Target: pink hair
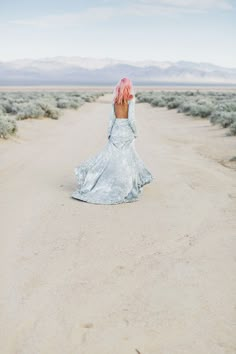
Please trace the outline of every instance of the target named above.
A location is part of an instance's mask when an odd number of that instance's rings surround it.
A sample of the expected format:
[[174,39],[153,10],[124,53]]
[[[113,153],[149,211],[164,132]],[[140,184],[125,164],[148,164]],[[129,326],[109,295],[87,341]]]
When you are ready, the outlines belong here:
[[116,103],[121,104],[125,102],[126,102],[134,97],[134,91],[132,83],[130,79],[126,78],[122,78],[115,87],[114,91],[113,92],[113,103]]

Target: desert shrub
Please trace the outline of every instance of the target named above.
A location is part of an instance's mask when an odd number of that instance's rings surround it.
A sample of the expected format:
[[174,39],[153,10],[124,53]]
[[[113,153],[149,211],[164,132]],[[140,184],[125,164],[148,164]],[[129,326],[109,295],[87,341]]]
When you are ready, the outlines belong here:
[[86,102],[92,102],[96,100],[96,96],[95,98],[93,94],[85,93],[83,94],[81,94],[80,98]]
[[51,104],[46,101],[45,101],[42,100],[37,102],[39,106],[42,110],[44,112],[43,115],[44,117],[48,117],[54,119],[58,119],[61,114],[60,110],[59,109],[55,107]]
[[199,94],[199,90],[196,90],[196,92],[192,91],[188,91],[184,92],[184,96],[194,96]]
[[218,109],[219,110],[227,112],[236,112],[236,101],[234,101],[224,100],[220,102],[217,107]]
[[213,109],[213,105],[208,103],[198,103],[200,102],[196,103],[190,108],[190,115],[195,116],[199,116],[203,118],[205,118],[211,115]]
[[234,123],[236,122],[236,112],[221,112],[221,116],[220,114],[217,120],[217,123],[221,125],[224,128],[226,128],[230,126]]
[[209,118],[211,123],[213,124],[217,124],[218,122],[219,119],[220,121],[223,112],[222,111],[214,110],[211,114]]
[[64,109],[69,107],[69,102],[68,100],[64,98],[63,100],[63,98],[59,98],[57,102],[57,106],[58,108],[62,108]]
[[82,106],[84,102],[82,101],[84,100],[80,99],[75,100],[74,98],[74,100],[70,102],[70,104],[69,108],[73,109],[77,109]]
[[200,115],[200,105],[194,102],[190,104],[189,103],[189,108],[187,112],[188,115],[192,115],[192,116],[196,117]]
[[44,115],[44,111],[40,106],[39,104],[35,103],[31,102],[33,103],[25,103],[21,104],[18,111],[16,116],[17,120],[20,120],[30,118],[34,118],[43,117]]
[[150,100],[150,104],[155,107],[155,106],[162,107],[166,106],[166,101],[160,96],[161,97],[151,98]]
[[83,105],[84,102],[83,99],[76,97],[68,97],[70,98],[65,97],[63,98],[59,98],[57,101],[57,106],[58,108],[62,108],[64,109],[69,108],[76,109]]
[[12,117],[5,115],[0,115],[0,137],[2,138],[6,138],[9,136],[7,135],[13,134],[17,131],[17,127],[16,120]]
[[6,100],[2,102],[1,105],[2,109],[6,112],[4,113],[12,113],[12,104],[14,103],[8,100]]
[[184,100],[179,106],[177,110],[178,113],[189,113],[190,110],[193,103],[191,101],[189,102]]
[[[236,135],[236,122],[235,122],[230,125],[229,130],[226,135],[229,136]],[[236,157],[235,158],[236,160]]]
[[151,92],[139,92],[141,93],[137,93],[135,96],[137,100],[137,102],[147,103],[151,103],[151,100],[156,97],[156,94]]
[[168,102],[167,104],[167,108],[170,109],[175,109],[179,107],[183,102],[182,98],[174,98],[174,99]]
[[179,107],[178,112],[183,112],[188,115],[190,115],[196,117],[200,117],[204,118],[210,115],[213,109],[211,105],[204,104],[200,104],[196,102],[192,101],[194,102],[185,102],[180,104]]

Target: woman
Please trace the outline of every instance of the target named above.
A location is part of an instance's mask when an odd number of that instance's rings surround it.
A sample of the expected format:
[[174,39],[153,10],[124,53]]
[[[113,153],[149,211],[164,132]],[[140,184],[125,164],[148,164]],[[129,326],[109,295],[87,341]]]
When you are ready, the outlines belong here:
[[116,204],[136,201],[144,185],[151,182],[154,178],[151,173],[145,166],[142,160],[137,153],[135,147],[135,139],[137,136],[137,132],[135,120],[135,99],[133,87],[131,81],[127,78],[123,78],[117,84],[113,92],[113,98],[112,107],[109,119],[108,130],[108,141],[104,148],[99,153],[82,163],[74,169],[78,185],[78,189],[72,193],[72,197],[86,202],[98,204]]

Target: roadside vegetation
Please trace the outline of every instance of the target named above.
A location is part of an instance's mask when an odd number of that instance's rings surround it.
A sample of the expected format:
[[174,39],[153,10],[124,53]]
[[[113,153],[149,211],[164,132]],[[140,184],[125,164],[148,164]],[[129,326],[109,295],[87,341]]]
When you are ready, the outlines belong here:
[[64,109],[74,109],[76,110],[86,102],[94,102],[99,96],[103,96],[104,92],[79,92],[73,91],[71,92],[0,92],[0,138],[7,138],[18,130],[17,125],[17,121],[29,118],[41,118],[46,117],[54,119],[59,119]]
[[143,92],[136,92],[136,102],[146,102],[155,107],[167,107],[167,109],[176,109],[178,113],[183,113],[188,116],[205,118],[209,119],[212,124],[217,124],[224,128],[228,128],[226,134],[227,135],[236,135],[236,92],[213,92],[215,91],[201,92],[198,90],[194,91],[161,91],[157,92],[153,91]]

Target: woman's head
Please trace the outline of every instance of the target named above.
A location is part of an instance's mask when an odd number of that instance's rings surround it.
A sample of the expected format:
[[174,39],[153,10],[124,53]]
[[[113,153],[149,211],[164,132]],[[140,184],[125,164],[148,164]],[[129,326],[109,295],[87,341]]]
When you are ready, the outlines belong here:
[[116,86],[115,87],[113,94],[113,102],[116,103],[121,104],[125,102],[126,102],[134,97],[134,91],[133,86],[131,80],[125,77],[125,78],[120,79]]

